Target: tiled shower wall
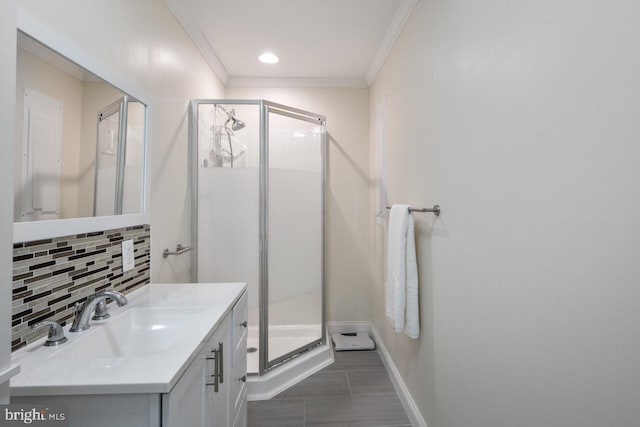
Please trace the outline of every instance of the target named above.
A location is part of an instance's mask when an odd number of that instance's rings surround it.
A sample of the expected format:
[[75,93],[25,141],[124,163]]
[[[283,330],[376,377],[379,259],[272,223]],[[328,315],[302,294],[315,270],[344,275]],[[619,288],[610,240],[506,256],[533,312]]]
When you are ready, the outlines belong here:
[[[47,334],[47,327],[35,332],[30,329],[32,324],[45,320],[55,320],[64,325],[72,319],[76,302],[84,302],[89,295],[104,289],[114,289],[125,294],[150,282],[150,225],[138,226],[14,244],[12,326],[12,351],[22,347]],[[134,240],[135,268],[125,273],[122,272],[122,240]]]

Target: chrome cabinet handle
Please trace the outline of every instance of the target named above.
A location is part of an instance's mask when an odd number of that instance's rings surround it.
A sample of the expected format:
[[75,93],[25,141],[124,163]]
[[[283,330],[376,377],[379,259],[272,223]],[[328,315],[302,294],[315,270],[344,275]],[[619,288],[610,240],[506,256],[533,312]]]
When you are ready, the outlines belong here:
[[219,383],[224,383],[224,376],[223,371],[224,373],[224,368],[223,363],[224,365],[223,358],[223,343],[219,341],[218,355],[219,353]]
[[243,327],[246,328],[247,328],[248,324],[246,320],[242,322],[238,325]]
[[49,327],[48,336],[46,342],[43,344],[46,346],[56,346],[64,343],[69,340],[64,336],[64,332],[62,328],[58,322],[54,321],[45,321],[38,323],[31,326],[31,330],[36,330],[45,327]]
[[219,386],[218,379],[219,376],[218,371],[218,349],[213,349],[212,352],[214,355],[214,357],[206,357],[207,360],[213,360],[215,361],[214,366],[214,373],[210,376],[213,378],[213,382],[206,382],[207,387],[208,386],[213,385],[214,387],[214,391],[216,394],[219,390]]
[[215,355],[214,372],[213,376],[214,380],[214,392],[218,393],[219,389],[219,354],[217,349],[215,350],[213,350],[213,351]]

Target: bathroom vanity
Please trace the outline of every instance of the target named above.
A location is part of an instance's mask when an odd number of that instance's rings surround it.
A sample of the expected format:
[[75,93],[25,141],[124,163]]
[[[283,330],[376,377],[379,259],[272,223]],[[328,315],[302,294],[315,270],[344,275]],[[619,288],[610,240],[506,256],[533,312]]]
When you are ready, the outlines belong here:
[[130,302],[125,306],[110,308],[111,318],[101,321],[92,321],[89,330],[73,334],[64,329],[69,342],[56,347],[45,347],[42,340],[14,353],[12,363],[21,365],[21,373],[11,380],[11,403],[62,407],[71,427],[134,426],[207,426],[246,426],[246,385],[247,293],[245,283],[205,284],[151,284],[126,296]]

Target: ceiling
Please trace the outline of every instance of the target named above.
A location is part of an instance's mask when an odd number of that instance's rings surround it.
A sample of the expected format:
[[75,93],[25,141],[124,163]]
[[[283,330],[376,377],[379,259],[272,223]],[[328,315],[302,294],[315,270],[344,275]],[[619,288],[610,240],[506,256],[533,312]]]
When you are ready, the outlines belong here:
[[[223,83],[229,86],[274,86],[366,87],[371,84],[418,1],[415,0],[164,0]],[[256,58],[266,51],[274,52],[280,59],[279,63],[272,65],[263,64]]]

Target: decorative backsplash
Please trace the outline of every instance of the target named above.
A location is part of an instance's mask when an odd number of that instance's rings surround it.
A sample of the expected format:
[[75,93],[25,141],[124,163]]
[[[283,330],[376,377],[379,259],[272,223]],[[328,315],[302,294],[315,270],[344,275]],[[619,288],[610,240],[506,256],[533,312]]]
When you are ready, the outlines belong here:
[[[12,352],[34,341],[47,334],[47,327],[35,332],[30,329],[32,324],[45,320],[55,320],[64,325],[72,319],[76,302],[84,302],[89,295],[104,289],[113,289],[126,294],[150,282],[150,225],[137,226],[14,244],[13,272],[12,339]],[[125,273],[122,272],[122,240],[134,240],[135,267]]]

